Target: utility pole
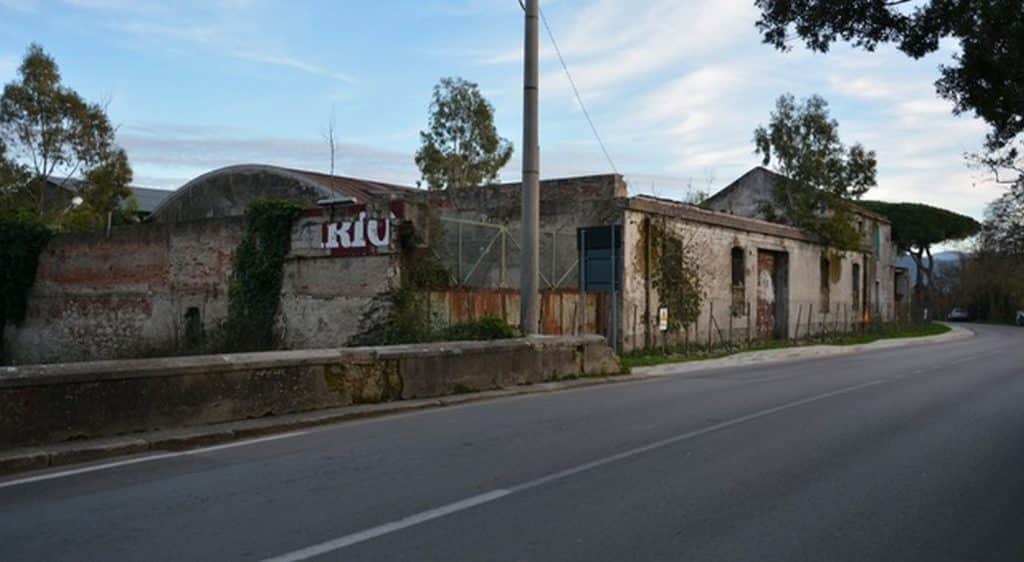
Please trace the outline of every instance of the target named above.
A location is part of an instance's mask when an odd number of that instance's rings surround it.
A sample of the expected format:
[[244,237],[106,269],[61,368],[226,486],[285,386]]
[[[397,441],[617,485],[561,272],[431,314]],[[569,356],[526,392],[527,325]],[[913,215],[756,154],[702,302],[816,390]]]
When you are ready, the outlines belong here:
[[539,73],[539,0],[524,0],[525,11],[524,110],[523,116],[522,195],[521,232],[520,328],[524,335],[537,334],[539,321],[539,274],[539,202],[540,198],[539,175],[540,156],[539,151],[538,103]]

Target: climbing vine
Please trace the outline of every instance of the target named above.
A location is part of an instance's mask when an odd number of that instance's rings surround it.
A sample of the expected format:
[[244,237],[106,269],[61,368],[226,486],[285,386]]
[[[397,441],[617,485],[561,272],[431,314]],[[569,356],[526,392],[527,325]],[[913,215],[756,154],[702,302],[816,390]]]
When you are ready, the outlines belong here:
[[696,248],[692,241],[686,239],[667,228],[663,220],[650,219],[646,235],[649,240],[642,236],[639,243],[645,246],[638,249],[637,256],[647,255],[650,262],[651,285],[658,292],[660,303],[669,309],[669,330],[678,331],[694,323],[698,319],[703,301],[703,291],[700,275],[700,265]]
[[290,235],[293,222],[301,215],[302,207],[289,201],[262,199],[250,204],[245,213],[245,230],[241,241],[235,252],[228,294],[229,300],[228,318],[225,327],[226,344],[237,350],[267,349],[276,347],[274,320],[279,303],[283,276],[284,261],[290,246]]
[[24,319],[27,302],[27,293],[34,282],[40,254],[53,234],[50,229],[32,218],[10,213],[0,214],[0,334],[7,321],[18,322]]

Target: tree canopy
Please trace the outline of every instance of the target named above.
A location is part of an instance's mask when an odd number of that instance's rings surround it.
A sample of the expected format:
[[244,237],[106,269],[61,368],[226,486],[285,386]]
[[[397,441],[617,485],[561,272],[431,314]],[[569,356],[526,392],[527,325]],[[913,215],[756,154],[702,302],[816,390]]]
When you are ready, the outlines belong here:
[[936,84],[938,95],[953,102],[953,111],[958,114],[972,111],[991,126],[987,145],[992,150],[1001,149],[1024,131],[1024,28],[1024,7],[1019,0],[848,0],[841,2],[829,0],[756,0],[755,4],[762,12],[757,25],[765,42],[781,50],[790,50],[793,36],[802,40],[809,49],[826,53],[834,42],[844,41],[872,52],[879,44],[891,44],[915,60],[938,50],[942,39],[955,39],[961,48],[950,64],[939,66],[940,77]]
[[83,200],[82,204],[69,211],[64,218],[62,227],[72,230],[90,230],[103,228],[109,220],[111,224],[124,224],[132,221],[138,211],[137,203],[129,185],[132,180],[133,174],[124,151],[117,148],[108,159],[86,173],[84,183],[79,193]]
[[[64,219],[67,201],[52,199],[52,192],[47,183],[50,178],[61,179],[84,175],[126,182],[109,191],[115,196],[109,202],[87,201],[94,208],[107,212],[120,208],[121,201],[131,196],[125,189],[132,176],[126,156],[114,143],[114,129],[101,105],[87,102],[75,91],[61,83],[61,76],[56,62],[39,45],[31,44],[18,70],[18,78],[5,85],[0,100],[0,202],[6,206],[33,212],[45,223],[56,223]],[[112,175],[104,171],[115,168],[120,171]]]
[[859,201],[859,205],[885,216],[891,221],[893,240],[901,251],[923,250],[937,244],[966,239],[978,233],[980,226],[976,219],[944,209],[920,203],[894,203],[878,201]]
[[500,169],[511,159],[513,147],[510,141],[500,137],[494,124],[494,109],[480,92],[477,84],[458,78],[444,78],[434,88],[428,130],[421,131],[421,146],[416,155],[415,160],[429,188],[437,190],[476,186],[497,181]]
[[860,236],[854,225],[850,200],[859,198],[876,184],[876,154],[857,143],[847,148],[839,139],[838,124],[829,114],[827,102],[818,95],[798,102],[791,94],[779,96],[768,126],[759,126],[754,133],[755,152],[763,156],[763,165],[772,165],[783,177],[774,187],[773,201],[762,210],[770,220],[791,224],[816,233],[838,248],[854,250],[860,243]]
[[984,252],[1013,259],[1024,264],[1024,183],[1018,183],[1015,187],[990,204],[987,210],[985,222],[982,226],[979,241],[979,249]]
[[878,201],[860,201],[859,205],[885,216],[891,221],[893,241],[899,250],[908,252],[914,261],[920,275],[917,276],[917,289],[934,286],[933,274],[934,266],[931,255],[931,246],[945,242],[963,240],[978,233],[981,225],[973,218],[944,209],[920,203],[893,203]]

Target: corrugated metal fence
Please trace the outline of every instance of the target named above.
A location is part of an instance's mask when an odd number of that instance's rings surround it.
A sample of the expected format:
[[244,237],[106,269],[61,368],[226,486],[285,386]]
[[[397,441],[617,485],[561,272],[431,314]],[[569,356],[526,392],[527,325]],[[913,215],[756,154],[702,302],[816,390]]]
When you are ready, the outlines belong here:
[[[541,291],[541,320],[540,333],[547,335],[566,335],[597,334],[607,336],[609,328],[608,307],[609,295],[602,292],[587,292],[569,289],[547,289]],[[487,316],[494,316],[502,318],[511,325],[519,325],[520,298],[518,290],[511,289],[463,288],[453,288],[429,292],[430,313],[442,325],[472,320]]]

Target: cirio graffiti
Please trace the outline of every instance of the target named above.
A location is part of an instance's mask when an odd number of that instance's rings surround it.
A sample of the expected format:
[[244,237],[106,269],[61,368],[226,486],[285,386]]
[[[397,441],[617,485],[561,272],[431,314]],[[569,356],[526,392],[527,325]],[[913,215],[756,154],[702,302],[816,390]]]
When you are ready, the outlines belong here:
[[320,248],[329,250],[333,256],[353,256],[385,253],[391,250],[395,224],[404,216],[403,208],[400,202],[393,202],[388,209],[373,211],[365,205],[357,205],[345,207],[342,216],[325,216],[326,220],[320,224]]

